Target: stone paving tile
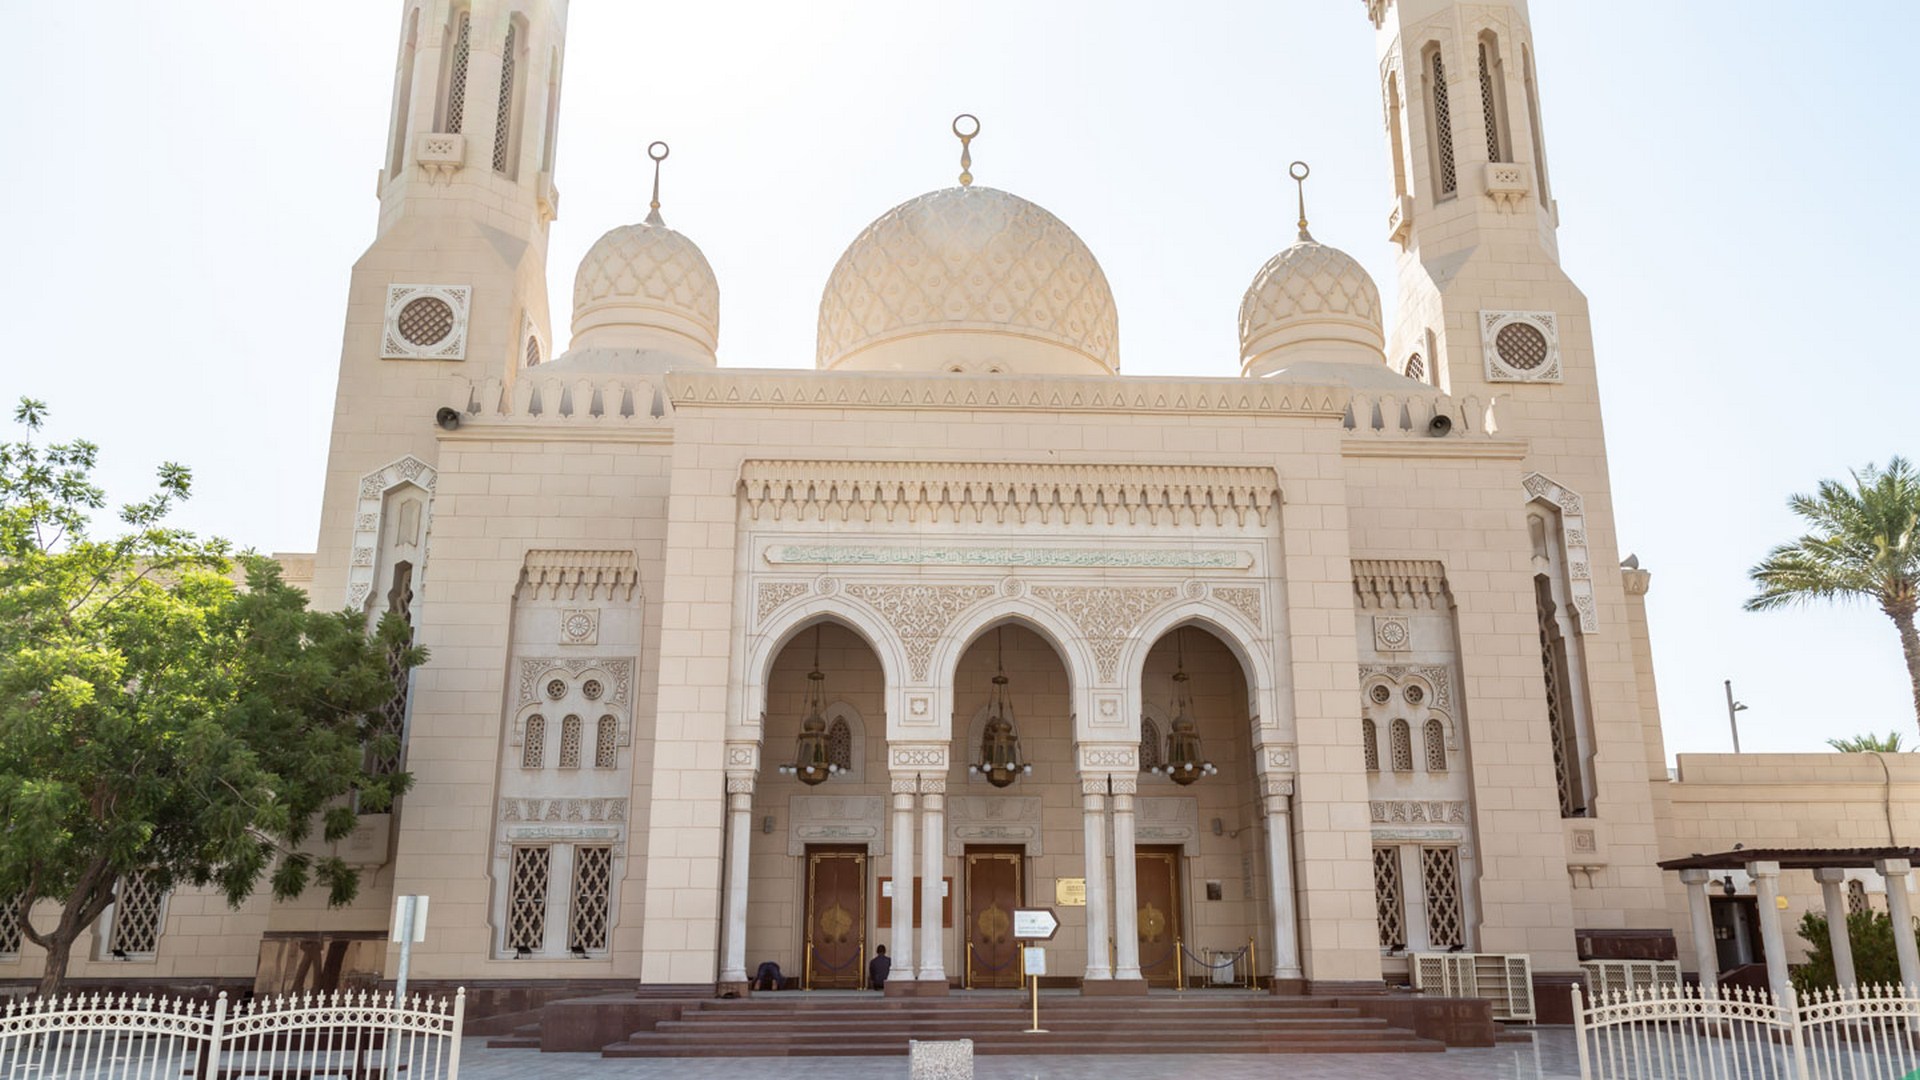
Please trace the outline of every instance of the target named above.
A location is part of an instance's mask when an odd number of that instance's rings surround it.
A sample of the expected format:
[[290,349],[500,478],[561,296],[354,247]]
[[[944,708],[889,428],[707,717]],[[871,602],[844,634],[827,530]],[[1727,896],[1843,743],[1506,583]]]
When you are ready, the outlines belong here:
[[[1449,1051],[1443,1054],[1263,1055],[1234,1054],[1097,1056],[983,1056],[975,1059],[975,1080],[1276,1080],[1405,1080],[1412,1075],[1421,1080],[1572,1080],[1578,1076],[1571,1029],[1536,1030],[1533,1042],[1505,1044],[1491,1049]],[[487,1050],[481,1038],[468,1038],[463,1046],[462,1080],[730,1080],[748,1076],[777,1076],[782,1080],[906,1080],[906,1057],[795,1058],[607,1059],[581,1054],[545,1054],[524,1050]]]

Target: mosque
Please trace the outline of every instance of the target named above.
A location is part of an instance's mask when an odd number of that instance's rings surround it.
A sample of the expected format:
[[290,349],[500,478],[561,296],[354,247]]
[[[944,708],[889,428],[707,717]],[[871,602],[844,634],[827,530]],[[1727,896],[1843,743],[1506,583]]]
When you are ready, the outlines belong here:
[[[721,365],[721,286],[700,247],[662,212],[608,230],[579,263],[564,342],[545,293],[567,0],[404,0],[376,236],[353,268],[317,549],[281,559],[318,605],[405,614],[432,656],[386,710],[417,784],[399,807],[328,850],[363,868],[362,898],[348,909],[153,890],[130,878],[73,969],[76,979],[229,980],[271,990],[394,974],[388,929],[395,896],[430,896],[429,931],[410,962],[426,984],[744,994],[765,962],[810,989],[859,988],[876,945],[892,955],[888,994],[921,996],[1020,984],[1014,910],[1052,908],[1049,978],[1087,994],[1145,994],[1231,965],[1236,978],[1291,994],[1357,994],[1408,981],[1421,954],[1499,957],[1505,986],[1552,1020],[1596,960],[1757,962],[1776,896],[1817,907],[1813,885],[1769,872],[1669,875],[1661,859],[1736,846],[1890,847],[1920,834],[1916,768],[1849,755],[1687,756],[1668,774],[1644,603],[1651,579],[1617,537],[1588,303],[1562,269],[1534,43],[1524,0],[1368,0],[1393,188],[1382,237],[1316,237],[1305,215],[1249,283],[1239,309],[1240,356],[1197,360],[1199,376],[1125,375],[1119,312],[1095,252],[1055,213],[970,175],[976,119],[958,118],[959,182],[900,202],[853,238],[823,281],[812,371]],[[1907,911],[1908,863],[1865,858],[1834,880],[1849,903]],[[1377,283],[1338,246],[1387,240],[1399,253],[1390,324]],[[0,979],[31,979],[38,955],[16,935]]]

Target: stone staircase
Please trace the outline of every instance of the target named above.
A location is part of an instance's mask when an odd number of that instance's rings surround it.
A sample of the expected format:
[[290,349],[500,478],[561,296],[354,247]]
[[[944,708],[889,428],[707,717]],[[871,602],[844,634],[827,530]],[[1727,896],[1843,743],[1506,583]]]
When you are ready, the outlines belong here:
[[602,1049],[605,1057],[685,1057],[902,1055],[910,1039],[973,1039],[976,1054],[1325,1053],[1439,1052],[1444,1044],[1323,1000],[1207,991],[1131,998],[1084,998],[1075,993],[1042,993],[1040,1034],[1025,1033],[1032,1020],[1028,998],[1017,993],[976,992],[939,998],[885,998],[863,994],[764,994],[746,1000],[689,1002],[677,1020],[664,1020]]

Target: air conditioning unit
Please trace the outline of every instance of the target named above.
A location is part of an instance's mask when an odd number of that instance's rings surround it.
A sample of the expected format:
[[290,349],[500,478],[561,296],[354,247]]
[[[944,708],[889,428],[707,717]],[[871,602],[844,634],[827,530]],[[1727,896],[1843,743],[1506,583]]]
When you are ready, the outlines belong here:
[[1530,957],[1524,954],[1415,953],[1411,955],[1410,972],[1414,989],[1423,993],[1446,997],[1482,998],[1492,1002],[1494,1020],[1531,1021],[1536,1018],[1531,979]]

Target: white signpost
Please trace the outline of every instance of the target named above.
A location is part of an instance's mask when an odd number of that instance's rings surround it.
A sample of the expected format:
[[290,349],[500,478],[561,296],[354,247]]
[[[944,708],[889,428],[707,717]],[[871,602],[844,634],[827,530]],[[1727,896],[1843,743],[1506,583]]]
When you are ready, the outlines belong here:
[[[396,898],[394,919],[390,940],[398,941],[400,945],[394,1000],[397,1008],[403,1008],[408,984],[411,945],[424,941],[430,897],[423,895],[403,895]],[[392,1075],[396,1066],[399,1046],[394,1032],[388,1033],[387,1065],[388,1075]]]
[[[1014,909],[1013,914],[1013,937],[1023,942],[1048,941],[1056,935],[1060,925],[1058,918],[1052,909]],[[1032,1026],[1026,1033],[1046,1033],[1039,1025],[1038,1006],[1038,977],[1046,973],[1046,953],[1043,947],[1027,943],[1023,951],[1023,974],[1031,978]]]

